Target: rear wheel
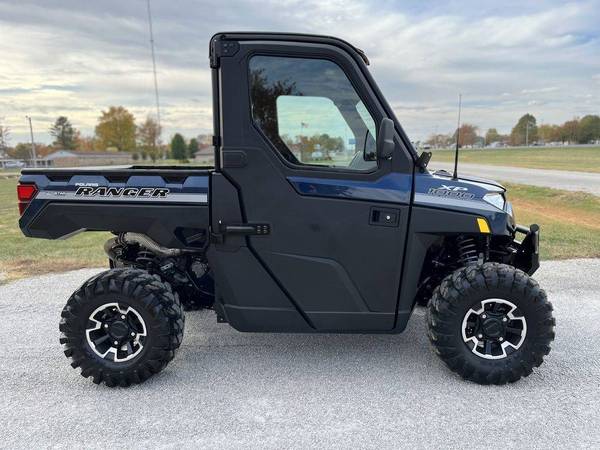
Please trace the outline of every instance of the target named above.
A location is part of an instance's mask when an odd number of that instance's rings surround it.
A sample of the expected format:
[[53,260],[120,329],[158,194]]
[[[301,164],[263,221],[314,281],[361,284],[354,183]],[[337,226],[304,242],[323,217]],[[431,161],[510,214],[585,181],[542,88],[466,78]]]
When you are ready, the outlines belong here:
[[65,355],[72,360],[72,368],[80,367],[82,376],[91,377],[95,383],[103,382],[109,386],[128,386],[133,383],[139,383],[162,370],[173,357],[182,340],[184,325],[183,311],[176,294],[171,291],[170,287],[145,271],[137,269],[112,269],[91,278],[71,296],[63,310],[60,324],[61,338]]
[[555,321],[552,315],[552,305],[548,301],[545,293],[533,279],[523,272],[511,266],[495,263],[487,263],[463,268],[446,277],[435,290],[429,303],[427,316],[430,340],[436,352],[449,367],[464,378],[482,384],[502,384],[515,381],[530,374],[534,368],[542,364],[544,355],[549,353],[554,334]]

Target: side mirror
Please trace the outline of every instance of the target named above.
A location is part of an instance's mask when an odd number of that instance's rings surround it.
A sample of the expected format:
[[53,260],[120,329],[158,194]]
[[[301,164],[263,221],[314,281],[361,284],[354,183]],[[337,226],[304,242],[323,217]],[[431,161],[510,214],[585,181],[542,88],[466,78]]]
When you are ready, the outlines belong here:
[[391,119],[387,118],[383,118],[380,124],[377,137],[377,159],[387,159],[391,157],[393,153],[395,147],[394,138],[394,123]]

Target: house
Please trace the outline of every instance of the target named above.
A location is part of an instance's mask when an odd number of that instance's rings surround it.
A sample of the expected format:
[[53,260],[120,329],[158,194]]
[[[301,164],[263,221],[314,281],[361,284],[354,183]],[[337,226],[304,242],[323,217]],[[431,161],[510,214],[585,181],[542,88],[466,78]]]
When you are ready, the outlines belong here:
[[132,154],[127,152],[83,152],[67,150],[58,150],[38,160],[38,165],[46,167],[66,167],[89,166],[122,165],[127,165],[133,163]]
[[200,143],[198,151],[194,154],[194,161],[198,163],[208,163],[212,164],[214,157],[214,148],[212,144]]

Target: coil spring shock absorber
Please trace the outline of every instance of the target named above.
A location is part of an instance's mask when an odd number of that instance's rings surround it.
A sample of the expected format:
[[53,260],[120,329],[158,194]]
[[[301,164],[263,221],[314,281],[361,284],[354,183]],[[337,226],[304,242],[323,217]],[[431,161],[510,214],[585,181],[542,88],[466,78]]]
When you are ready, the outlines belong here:
[[478,258],[477,245],[475,239],[470,237],[460,236],[457,239],[456,243],[458,251],[458,258],[461,263],[466,266],[467,265],[474,264],[478,262]]
[[137,254],[136,260],[135,258],[136,263],[147,269],[149,269],[157,264],[157,259],[155,254],[150,251],[144,249],[140,249]]

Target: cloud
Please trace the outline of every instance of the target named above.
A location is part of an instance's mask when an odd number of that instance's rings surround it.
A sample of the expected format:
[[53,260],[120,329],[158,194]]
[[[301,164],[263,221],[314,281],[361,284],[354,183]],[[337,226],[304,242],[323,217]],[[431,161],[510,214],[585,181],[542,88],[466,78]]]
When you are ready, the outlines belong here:
[[[566,3],[560,1],[483,3],[470,0],[462,2],[406,1],[400,6],[393,1],[357,0],[285,0],[251,1],[231,0],[227,2],[181,0],[175,3],[152,0],[160,94],[165,137],[179,130],[187,135],[211,131],[211,90],[208,66],[208,40],[214,32],[225,30],[287,31],[337,35],[364,49],[372,62],[371,70],[412,140],[419,140],[434,132],[447,132],[455,127],[457,93],[463,92],[463,120],[475,123],[482,129],[494,127],[507,132],[521,115],[529,111],[546,123],[561,122],[579,114],[599,113],[600,53],[599,0]],[[25,113],[33,116],[39,140],[49,140],[46,130],[57,115],[66,115],[85,133],[92,133],[100,111],[114,104],[124,105],[141,120],[154,112],[154,97],[145,0],[87,2],[73,0],[1,1],[2,57],[0,68],[0,114],[12,129],[13,141],[26,139]]]
[[553,87],[546,87],[529,89],[525,89],[521,90],[521,94],[536,94],[552,92],[559,90],[560,89],[556,86],[551,86]]

